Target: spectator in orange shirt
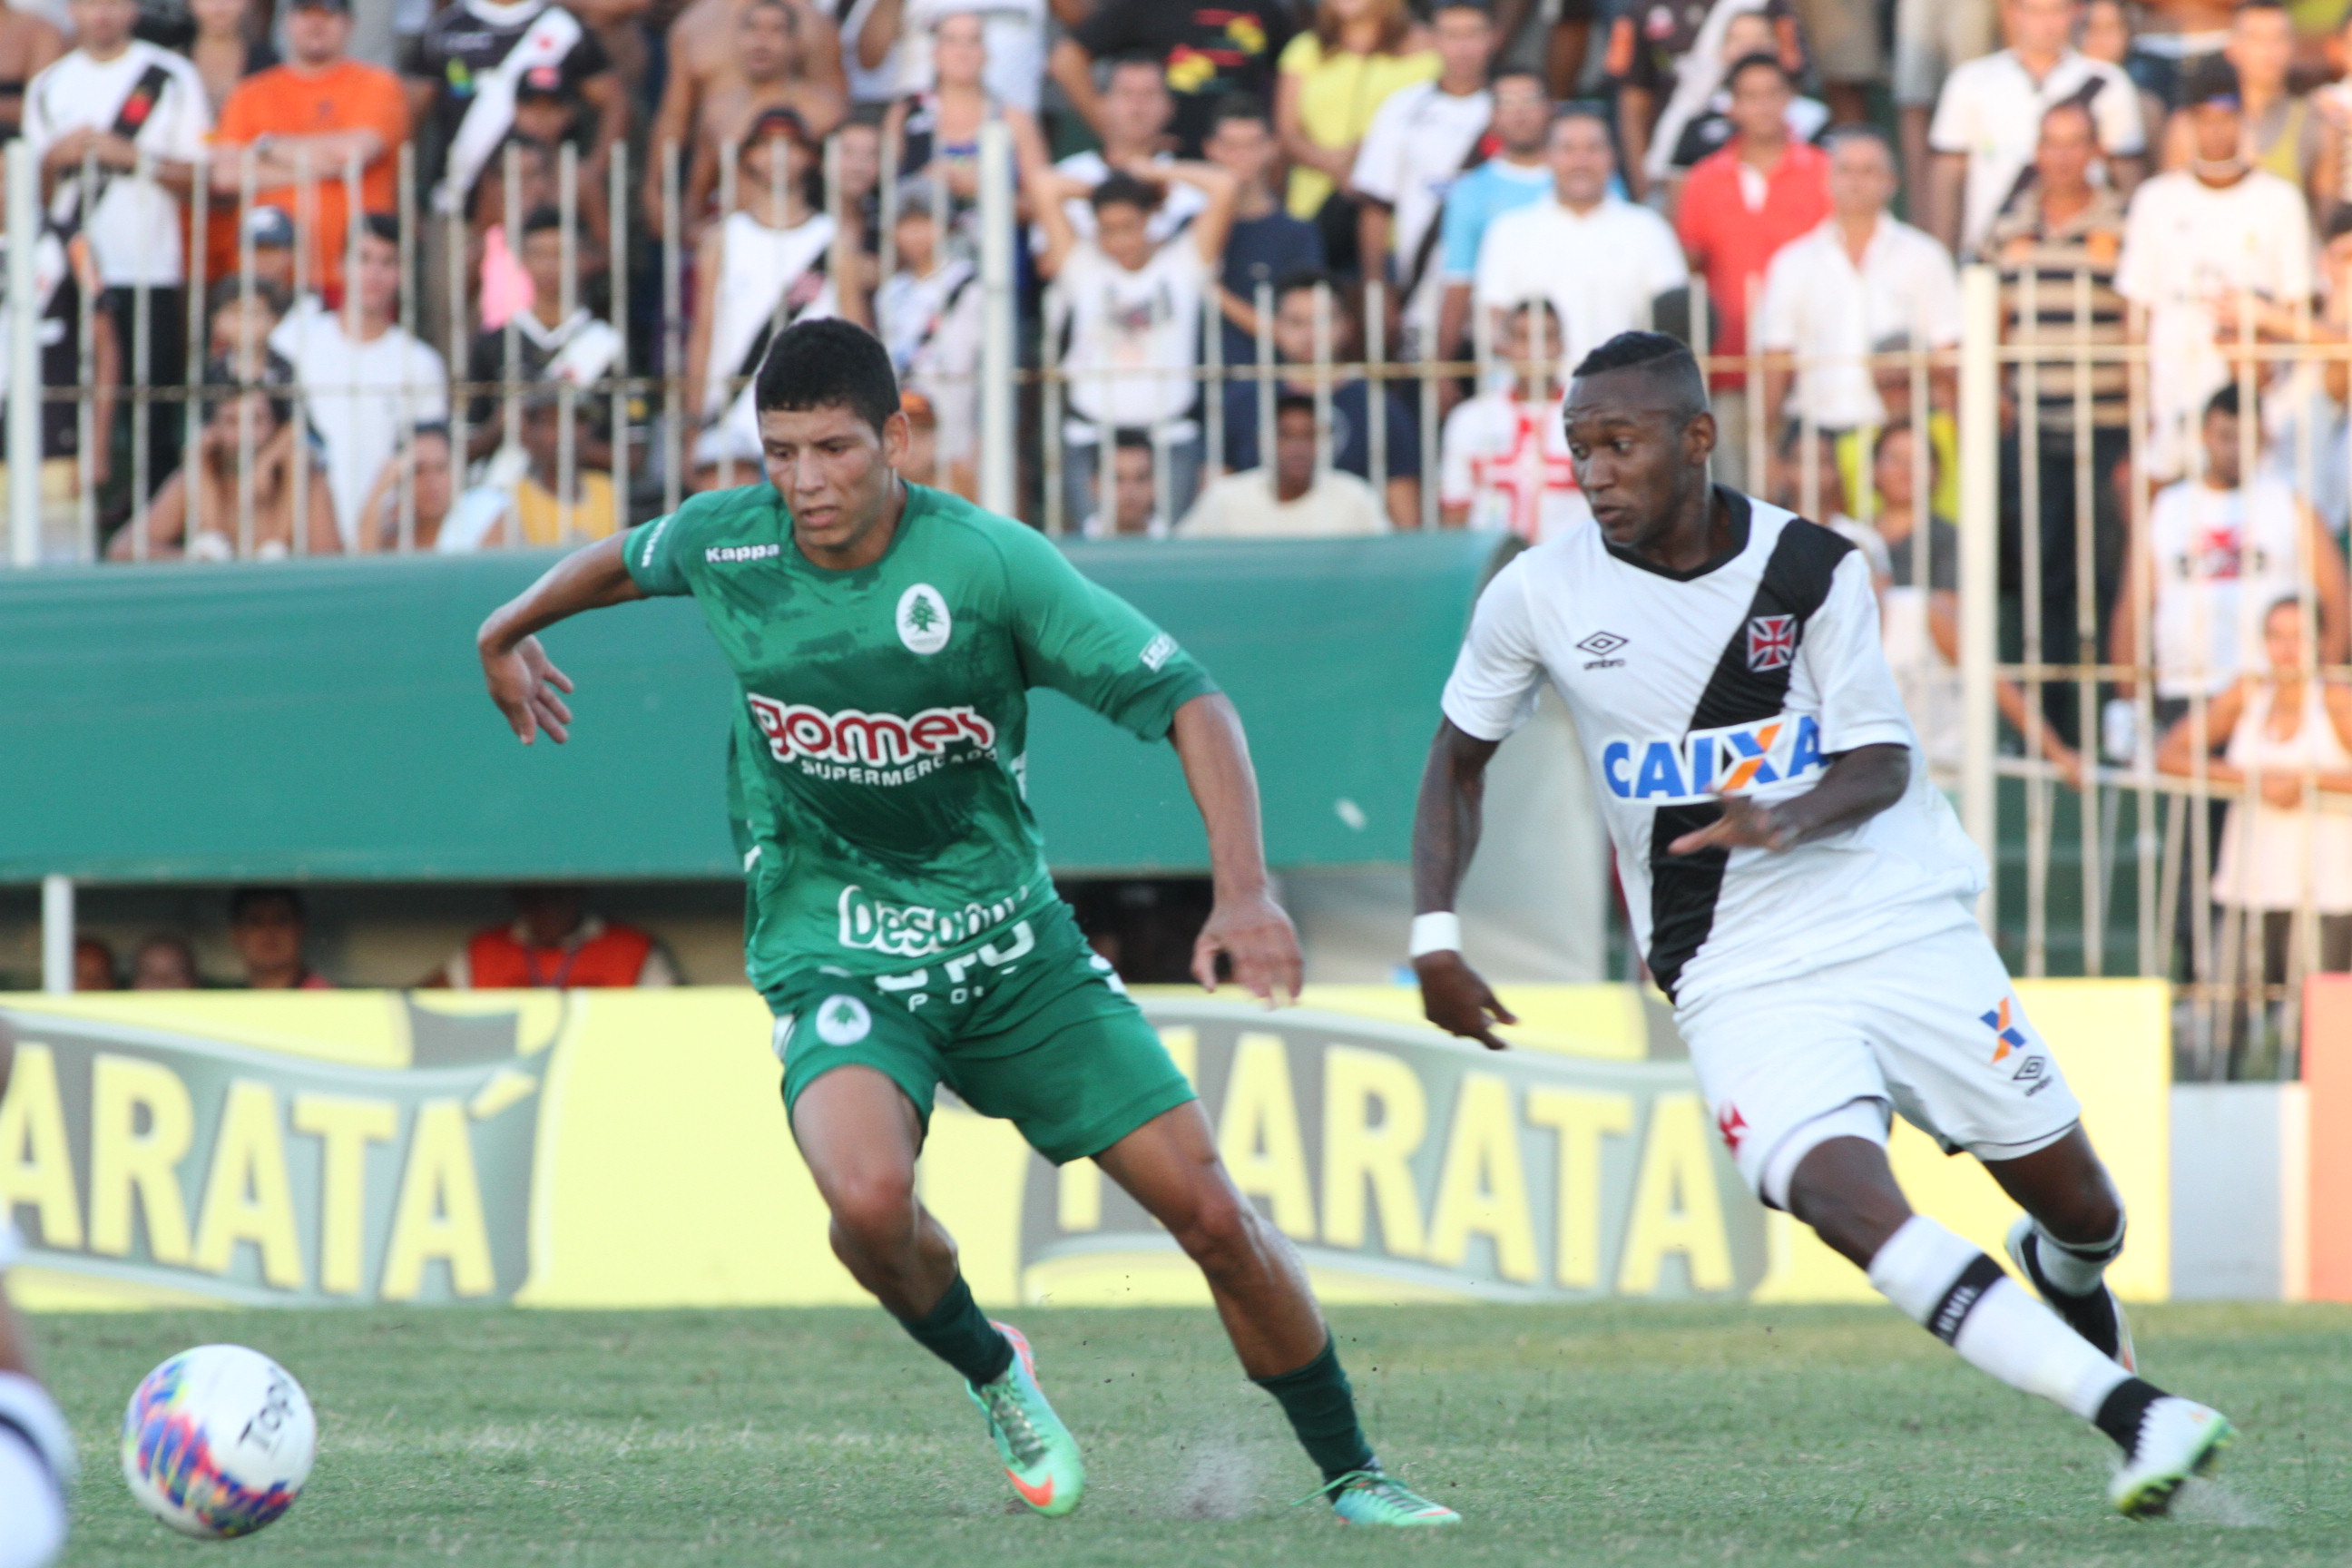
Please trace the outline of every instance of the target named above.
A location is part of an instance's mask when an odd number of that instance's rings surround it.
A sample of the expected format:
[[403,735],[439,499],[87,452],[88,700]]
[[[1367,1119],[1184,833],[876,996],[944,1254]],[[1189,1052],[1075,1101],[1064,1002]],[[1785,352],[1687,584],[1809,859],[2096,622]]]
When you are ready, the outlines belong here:
[[519,917],[511,925],[484,930],[421,984],[428,988],[492,989],[600,987],[665,987],[680,984],[675,963],[653,937],[633,927],[607,921],[587,910],[581,891],[572,887],[517,887],[512,895]]
[[[343,175],[354,153],[362,165],[360,197],[363,212],[390,215],[397,211],[396,151],[410,134],[408,111],[398,78],[390,71],[350,58],[345,52],[352,28],[350,0],[296,0],[284,23],[289,59],[242,81],[228,96],[213,138],[225,150],[246,149],[256,160],[257,199],[300,216],[305,209],[297,187],[307,163],[312,226],[299,274],[331,306],[339,304],[350,219]],[[215,215],[209,237],[211,276],[228,276],[236,268],[236,205],[243,179],[238,158],[222,156],[215,164]]]
[[[1721,323],[1711,347],[1716,355],[1745,354],[1752,293],[1760,297],[1767,267],[1779,248],[1812,229],[1830,215],[1827,154],[1790,134],[1787,120],[1795,88],[1787,68],[1772,54],[1757,52],[1734,63],[1725,74],[1734,135],[1727,144],[1694,165],[1681,193],[1675,227],[1693,270],[1704,274],[1714,318]],[[1750,397],[1741,374],[1731,371],[1712,377],[1714,411],[1720,432],[1714,458],[1717,480],[1737,487],[1764,484],[1764,476],[1746,473],[1746,434]]]

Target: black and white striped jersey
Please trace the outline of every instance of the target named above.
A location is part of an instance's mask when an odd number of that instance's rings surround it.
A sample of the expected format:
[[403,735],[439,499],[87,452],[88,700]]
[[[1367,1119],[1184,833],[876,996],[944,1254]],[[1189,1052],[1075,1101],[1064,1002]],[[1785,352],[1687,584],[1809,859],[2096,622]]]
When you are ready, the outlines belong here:
[[[1446,718],[1473,737],[1499,741],[1526,721],[1543,680],[1559,689],[1573,717],[1614,846],[1635,938],[1659,982],[1678,1003],[1869,955],[1973,919],[1968,900],[1983,886],[1984,864],[1932,784],[1883,651],[1868,563],[1847,541],[1784,510],[1720,488],[1734,526],[1729,552],[1693,571],[1674,572],[1610,548],[1598,527],[1583,528],[1518,555],[1486,587],[1442,701]],[[1911,785],[1898,804],[1857,827],[1780,854],[1751,848],[1670,857],[1672,840],[1717,818],[1725,793],[1775,799],[1811,788],[1837,753],[1873,743],[1903,743],[1914,751]]]

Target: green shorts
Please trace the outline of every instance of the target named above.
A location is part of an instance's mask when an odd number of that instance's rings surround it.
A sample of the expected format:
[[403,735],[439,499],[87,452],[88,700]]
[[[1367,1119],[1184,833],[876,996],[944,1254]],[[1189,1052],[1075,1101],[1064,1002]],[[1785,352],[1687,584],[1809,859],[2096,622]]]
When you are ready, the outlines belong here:
[[859,1064],[885,1073],[905,1092],[927,1127],[936,1088],[943,1083],[974,1110],[1014,1123],[1029,1144],[1057,1165],[1098,1153],[1156,1116],[1195,1098],[1195,1092],[1105,961],[1091,951],[1066,906],[1054,899],[961,954],[893,974],[852,976],[814,969],[796,973],[765,994],[777,1017],[776,1047],[784,1063],[783,1093],[788,1111],[811,1082],[834,1068]]

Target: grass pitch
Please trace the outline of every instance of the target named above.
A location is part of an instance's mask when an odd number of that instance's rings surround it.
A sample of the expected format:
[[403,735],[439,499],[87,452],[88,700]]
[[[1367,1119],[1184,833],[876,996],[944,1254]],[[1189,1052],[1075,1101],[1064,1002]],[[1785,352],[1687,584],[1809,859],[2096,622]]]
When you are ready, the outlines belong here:
[[[1021,1564],[1646,1563],[2342,1563],[2352,1557],[2352,1310],[2177,1306],[2136,1314],[2141,1355],[2153,1378],[2225,1407],[2242,1429],[2217,1485],[2196,1488],[2171,1521],[2135,1525],[2104,1511],[2111,1446],[2073,1420],[1974,1373],[1892,1310],[1633,1307],[1351,1310],[1334,1319],[1375,1440],[1390,1466],[1467,1516],[1459,1531],[1390,1538],[1339,1528],[1323,1506],[1288,1507],[1315,1482],[1270,1400],[1244,1384],[1205,1310],[1013,1313],[1037,1345],[1045,1384],[1087,1447],[1091,1488],[1077,1516],[1045,1521],[1013,1503],[971,1405],[950,1375],[877,1311],[565,1313],[490,1310],[207,1313],[41,1318],[35,1325],[47,1371],[85,1442],[72,1564]],[[179,1541],[138,1511],[119,1479],[113,1438],[129,1390],[152,1364],[189,1343],[246,1342],[278,1358],[304,1382],[320,1412],[321,1458],[305,1497],[260,1537],[223,1546]]]

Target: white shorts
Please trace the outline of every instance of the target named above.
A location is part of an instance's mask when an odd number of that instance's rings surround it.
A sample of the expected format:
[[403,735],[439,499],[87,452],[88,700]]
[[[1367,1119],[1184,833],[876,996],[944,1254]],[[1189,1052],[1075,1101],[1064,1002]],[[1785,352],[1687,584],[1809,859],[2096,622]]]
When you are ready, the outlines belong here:
[[1898,1111],[1950,1152],[1964,1149],[1988,1162],[2020,1157],[2056,1142],[2080,1118],[2080,1106],[2013,994],[2008,973],[1989,940],[1974,926],[1959,926],[1887,952],[1778,981],[1713,994],[1675,1015],[1711,1114],[1744,1178],[1771,1207],[1786,1207],[1788,1180],[1801,1157],[1827,1138],[1846,1135],[1885,1137],[1889,1111]]

